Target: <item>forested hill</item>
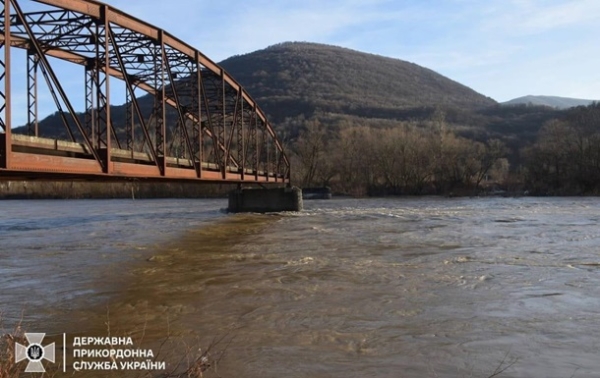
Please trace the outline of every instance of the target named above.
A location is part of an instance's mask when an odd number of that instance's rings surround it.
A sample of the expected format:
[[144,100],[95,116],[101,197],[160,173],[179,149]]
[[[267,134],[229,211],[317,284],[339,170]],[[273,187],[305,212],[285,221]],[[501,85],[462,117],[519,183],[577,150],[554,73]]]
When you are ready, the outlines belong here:
[[[461,135],[482,141],[491,137],[502,139],[517,149],[524,141],[532,141],[543,123],[554,116],[554,110],[546,107],[501,106],[492,99],[422,66],[404,61],[356,51],[340,47],[312,43],[286,42],[247,54],[228,58],[220,63],[236,80],[240,82],[266,113],[278,132],[293,140],[303,128],[307,120],[318,120],[327,131],[354,125],[393,127],[404,121],[425,121],[443,118],[451,129],[460,130]],[[55,113],[40,122],[41,136],[67,138],[60,114]],[[126,107],[122,105],[111,107],[112,120],[117,132],[122,135],[125,129]],[[153,98],[147,94],[139,99],[142,112],[147,120],[152,110]],[[167,114],[169,124],[176,124],[176,113],[171,109]]]
[[351,50],[339,47],[312,43],[286,42],[244,55],[231,57],[219,63],[241,83],[275,122],[302,114],[308,118],[316,111],[377,118],[403,118],[395,114],[412,108],[437,107],[476,109],[496,104],[494,100],[431,70],[409,62]]

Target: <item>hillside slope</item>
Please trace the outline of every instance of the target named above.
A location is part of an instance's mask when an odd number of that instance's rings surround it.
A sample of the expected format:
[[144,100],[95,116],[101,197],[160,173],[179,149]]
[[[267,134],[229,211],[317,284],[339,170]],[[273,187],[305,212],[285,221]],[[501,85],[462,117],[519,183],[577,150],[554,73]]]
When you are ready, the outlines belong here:
[[590,105],[595,100],[591,100],[572,98],[553,96],[540,96],[529,95],[510,100],[501,104],[504,105],[513,105],[522,104],[531,105],[546,106],[559,109],[567,109],[573,107]]
[[[267,114],[275,127],[285,127],[282,122],[299,116],[305,119],[312,118],[315,114],[383,120],[397,120],[428,117],[435,107],[469,113],[497,105],[495,101],[463,85],[416,64],[334,46],[311,43],[287,42],[247,54],[228,58],[220,63],[237,81],[241,83]],[[40,122],[40,128],[46,136],[67,137],[59,114],[55,113]],[[118,131],[123,130],[126,108],[121,105],[111,107],[113,121]],[[153,100],[151,96],[147,95],[138,99],[143,112],[147,118],[151,112]],[[175,114],[170,110],[169,117],[175,120]]]
[[227,59],[219,63],[239,81],[258,102],[264,110],[273,117],[275,122],[301,114],[310,116],[316,110],[332,113],[338,113],[377,118],[395,118],[398,111],[414,108],[438,106],[476,109],[496,104],[494,100],[484,96],[465,86],[447,78],[431,70],[409,62],[356,51],[340,47],[311,43],[287,42],[247,54]]

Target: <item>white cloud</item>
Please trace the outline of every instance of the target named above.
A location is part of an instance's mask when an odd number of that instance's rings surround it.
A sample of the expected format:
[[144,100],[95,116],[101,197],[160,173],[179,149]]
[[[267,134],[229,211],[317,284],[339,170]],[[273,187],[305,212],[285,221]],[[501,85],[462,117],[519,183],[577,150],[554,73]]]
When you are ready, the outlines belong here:
[[586,2],[573,2],[569,4],[563,4],[546,9],[534,8],[530,10],[523,21],[523,29],[538,32],[562,27],[575,24],[597,20],[600,13],[600,3],[596,2],[592,3]]

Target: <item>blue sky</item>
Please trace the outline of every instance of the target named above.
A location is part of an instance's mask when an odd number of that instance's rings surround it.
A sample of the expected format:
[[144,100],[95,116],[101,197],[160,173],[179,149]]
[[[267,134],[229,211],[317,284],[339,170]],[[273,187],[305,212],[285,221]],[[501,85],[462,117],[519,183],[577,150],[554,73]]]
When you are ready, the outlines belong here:
[[432,69],[501,102],[528,94],[600,99],[600,1],[596,0],[275,0],[242,1],[234,0],[210,1],[187,0],[155,1],[108,0],[110,4],[167,30],[191,43],[213,59],[219,61],[235,54],[243,54],[285,41],[308,41],[338,45],[366,52],[407,60]]
[[[242,1],[238,0],[106,0],[108,4],[166,30],[194,46],[217,62],[233,55],[247,53],[284,41],[306,41],[330,44],[413,62],[436,71],[498,101],[504,101],[529,94],[600,99],[600,45],[597,41],[600,31],[600,1],[596,0],[275,0]],[[36,9],[34,3],[28,0],[20,0],[29,9]]]

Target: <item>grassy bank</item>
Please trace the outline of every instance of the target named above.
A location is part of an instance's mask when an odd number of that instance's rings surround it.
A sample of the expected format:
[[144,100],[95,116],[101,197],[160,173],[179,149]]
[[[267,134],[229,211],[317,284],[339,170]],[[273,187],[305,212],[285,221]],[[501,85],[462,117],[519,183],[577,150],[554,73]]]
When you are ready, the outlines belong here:
[[136,198],[193,198],[222,197],[235,188],[235,185],[225,184],[179,183],[121,182],[102,183],[98,182],[39,182],[17,181],[0,182],[0,199],[67,199]]

